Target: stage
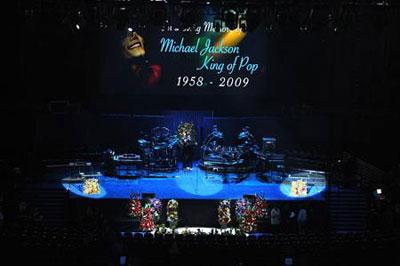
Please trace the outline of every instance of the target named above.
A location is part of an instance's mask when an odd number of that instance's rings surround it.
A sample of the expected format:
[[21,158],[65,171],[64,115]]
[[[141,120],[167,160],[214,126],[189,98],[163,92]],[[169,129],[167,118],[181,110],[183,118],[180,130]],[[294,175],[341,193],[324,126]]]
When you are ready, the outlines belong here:
[[[71,198],[110,199],[128,199],[131,193],[154,193],[157,198],[162,199],[218,200],[229,199],[239,199],[246,195],[260,195],[269,201],[288,201],[309,200],[322,201],[325,199],[324,192],[327,186],[326,177],[324,172],[309,170],[293,170],[282,173],[275,172],[239,174],[231,173],[210,173],[203,170],[198,167],[198,163],[195,163],[192,170],[183,170],[180,166],[178,171],[170,172],[142,172],[134,170],[128,172],[119,172],[119,177],[105,176],[101,175],[97,177],[99,181],[100,189],[100,194],[88,195],[83,193],[83,182],[71,183],[62,183],[63,187],[70,192]],[[300,179],[307,182],[307,196],[297,196],[291,195],[291,181],[301,180]],[[135,176],[134,178],[121,178],[121,176]],[[142,173],[142,176],[136,176]]]

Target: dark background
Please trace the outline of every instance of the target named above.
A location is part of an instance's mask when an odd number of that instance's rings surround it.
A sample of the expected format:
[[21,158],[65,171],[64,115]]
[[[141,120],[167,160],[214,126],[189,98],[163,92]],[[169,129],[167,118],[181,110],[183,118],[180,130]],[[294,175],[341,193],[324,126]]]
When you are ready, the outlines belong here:
[[[14,158],[34,156],[38,152],[44,150],[60,151],[80,148],[95,149],[106,146],[116,136],[125,135],[125,139],[119,139],[121,145],[135,139],[129,130],[139,130],[143,124],[130,119],[118,126],[119,120],[97,122],[103,115],[116,114],[164,115],[166,110],[210,110],[215,117],[233,117],[231,126],[225,126],[236,135],[241,125],[235,118],[245,116],[276,120],[276,124],[288,126],[272,128],[272,124],[251,122],[256,131],[283,137],[282,142],[302,146],[322,146],[331,154],[347,150],[386,168],[399,162],[399,139],[398,120],[399,116],[400,54],[399,8],[380,10],[373,8],[358,8],[354,18],[335,32],[317,24],[310,32],[299,32],[298,25],[278,24],[273,31],[265,32],[269,44],[265,47],[269,72],[265,94],[256,96],[246,95],[170,95],[159,97],[152,95],[103,95],[100,91],[98,54],[96,39],[99,30],[88,27],[79,31],[71,29],[71,25],[60,22],[56,12],[34,17],[28,16],[17,7],[15,15],[4,26],[4,59],[5,73],[2,84],[3,93],[0,101],[3,133],[0,143],[2,156]],[[59,100],[64,101],[57,105],[48,104]],[[289,135],[294,135],[291,141],[283,138]]]

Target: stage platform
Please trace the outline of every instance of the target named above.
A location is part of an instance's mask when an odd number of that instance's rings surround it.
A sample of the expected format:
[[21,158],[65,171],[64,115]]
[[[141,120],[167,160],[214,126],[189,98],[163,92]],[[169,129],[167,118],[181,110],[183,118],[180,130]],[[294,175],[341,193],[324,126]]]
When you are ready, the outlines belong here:
[[[83,193],[83,182],[69,183],[62,183],[63,187],[70,192],[71,198],[112,199],[128,199],[131,193],[154,193],[158,199],[185,199],[208,200],[237,199],[241,198],[245,195],[260,195],[270,201],[286,201],[309,200],[323,201],[325,199],[324,192],[327,184],[325,173],[320,171],[306,170],[293,170],[284,174],[276,172],[268,172],[261,174],[251,173],[247,174],[221,173],[210,173],[200,169],[197,162],[191,170],[178,170],[173,172],[143,173],[141,177],[134,173],[119,173],[120,177],[100,176],[98,178],[100,186],[100,193],[96,195],[87,195]],[[301,197],[291,195],[291,182],[300,179],[308,183],[308,195]],[[135,176],[135,178],[121,178],[122,174]]]

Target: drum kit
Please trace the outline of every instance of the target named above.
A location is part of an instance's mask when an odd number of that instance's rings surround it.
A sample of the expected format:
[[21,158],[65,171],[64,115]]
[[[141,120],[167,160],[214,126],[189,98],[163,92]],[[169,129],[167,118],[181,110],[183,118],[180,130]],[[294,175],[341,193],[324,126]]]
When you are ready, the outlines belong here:
[[177,165],[177,158],[176,149],[178,141],[176,135],[171,134],[170,130],[165,127],[156,127],[151,130],[151,136],[144,136],[138,140],[139,147],[141,151],[143,157],[144,167],[153,170],[172,170],[176,169]]

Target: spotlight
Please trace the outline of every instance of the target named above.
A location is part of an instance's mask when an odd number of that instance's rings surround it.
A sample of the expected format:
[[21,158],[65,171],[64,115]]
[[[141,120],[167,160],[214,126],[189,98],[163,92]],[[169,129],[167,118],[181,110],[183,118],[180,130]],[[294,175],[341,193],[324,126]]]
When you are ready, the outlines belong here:
[[384,196],[383,191],[381,188],[377,188],[379,189],[376,189],[373,193],[376,198],[376,199],[381,200],[385,200],[385,194]]
[[236,29],[238,25],[238,15],[236,11],[232,9],[225,11],[224,16],[225,25],[231,30],[235,30]]
[[108,24],[106,20],[104,19],[99,21],[99,25],[100,29],[104,29],[108,28]]
[[267,25],[265,29],[266,32],[272,32],[273,28],[273,25]]
[[300,26],[300,31],[303,32],[308,32],[309,31],[309,27],[306,25],[302,25],[304,26]]
[[297,23],[301,24],[300,25],[299,28],[301,32],[308,32],[311,30],[312,26],[312,22],[314,11],[314,10],[312,7],[311,9],[305,8],[306,9],[302,9],[298,10]]
[[131,32],[133,32],[133,28],[129,27],[128,26],[128,31]]
[[85,29],[87,25],[87,23],[83,12],[79,10],[80,11],[73,12],[67,19],[68,22],[72,31],[76,30],[77,31],[81,31]]

